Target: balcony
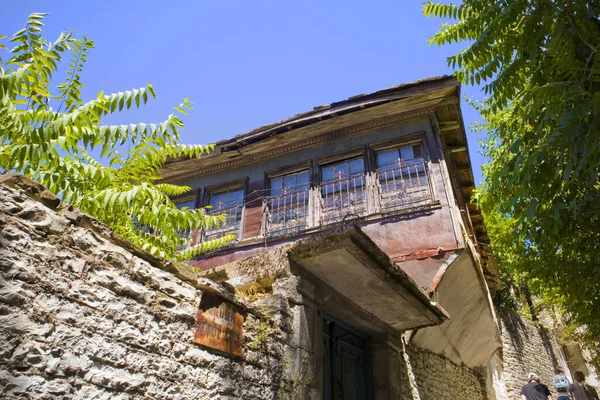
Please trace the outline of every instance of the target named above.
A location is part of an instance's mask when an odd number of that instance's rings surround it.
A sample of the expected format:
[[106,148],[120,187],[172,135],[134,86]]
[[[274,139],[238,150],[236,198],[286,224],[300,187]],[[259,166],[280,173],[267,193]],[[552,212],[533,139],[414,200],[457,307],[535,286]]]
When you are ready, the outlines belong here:
[[239,237],[241,230],[241,225],[244,206],[237,204],[229,204],[220,202],[212,206],[208,211],[207,214],[212,216],[225,215],[225,222],[219,228],[207,229],[203,232],[203,240],[214,240],[230,234]]
[[[400,160],[396,163],[384,166],[377,170],[372,184],[368,184],[367,175],[361,174],[338,176],[334,179],[319,185],[313,185],[312,189],[282,192],[280,196],[263,198],[264,215],[263,224],[263,235],[269,237],[299,233],[306,229],[324,226],[345,220],[349,220],[373,214],[395,211],[400,211],[430,203],[434,200],[426,161],[411,162],[407,163]],[[374,193],[373,197],[368,195]]]
[[405,162],[399,159],[397,162],[384,166],[377,170],[377,178],[379,185],[379,192],[380,206],[382,210],[394,210],[406,208],[433,200],[427,168],[425,161],[413,162]]
[[[392,212],[400,212],[416,207],[432,203],[434,198],[426,161],[422,160],[407,162],[399,160],[394,163],[380,167],[369,180],[368,174],[341,175],[320,184],[303,185],[281,188],[276,196],[259,196],[262,204],[261,236],[267,238],[291,236],[329,225],[358,218],[379,215]],[[225,224],[218,228],[206,229],[201,236],[204,240],[215,239],[230,234],[241,237],[246,204],[230,204],[215,204],[207,213],[213,215],[225,215]]]

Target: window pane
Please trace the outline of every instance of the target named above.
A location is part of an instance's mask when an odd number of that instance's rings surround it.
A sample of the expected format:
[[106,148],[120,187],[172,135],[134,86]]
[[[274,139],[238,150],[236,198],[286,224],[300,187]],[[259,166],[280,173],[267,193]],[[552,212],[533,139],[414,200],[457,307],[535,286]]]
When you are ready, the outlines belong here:
[[[271,197],[267,199],[268,217],[266,228],[266,234],[272,236],[289,234],[306,228],[308,223],[307,219],[308,213],[308,172],[305,171],[297,173],[293,173],[271,180]],[[277,188],[272,186],[277,184]]]
[[220,208],[224,207],[225,204],[227,199],[227,193],[217,193],[219,194],[215,194],[211,195],[209,203],[213,208]]
[[299,190],[303,190],[308,189],[309,185],[309,179],[308,172],[302,172],[297,175],[297,182],[298,188]]
[[334,167],[332,166],[327,166],[329,167],[324,167],[322,170],[322,181],[326,182],[332,180],[334,177]]
[[290,176],[286,176],[283,183],[284,187],[288,189],[288,192],[293,191],[295,191],[296,181],[296,175],[292,175]]
[[244,194],[245,190],[242,188],[237,190],[231,191],[229,193],[228,199],[228,203],[230,206],[237,205],[243,205],[244,201]]
[[237,205],[243,205],[244,199],[244,189],[240,188],[235,190],[212,194],[210,197],[209,205],[213,206],[213,209],[222,208],[226,208],[231,207]]
[[196,201],[194,200],[187,200],[189,201],[179,202],[181,203],[176,203],[176,207],[179,209],[184,209],[182,208],[186,207],[191,210],[195,208]]
[[342,162],[344,163],[340,163],[334,166],[335,170],[335,178],[340,178],[340,177],[348,175],[348,162]]
[[421,145],[419,144],[413,146],[414,157],[417,158],[422,158],[423,155],[422,154]]
[[283,179],[281,178],[275,178],[270,181],[271,186],[271,195],[274,196],[279,196],[281,192],[281,190],[283,186]]
[[377,153],[377,157],[378,165],[380,169],[386,169],[393,168],[393,164],[397,163],[398,156],[398,152],[397,148],[392,150],[384,151]]
[[349,162],[350,166],[350,174],[364,173],[364,165],[363,160],[362,158],[359,158],[352,160]]
[[404,160],[411,160],[415,158],[413,150],[413,146],[404,146],[403,148],[402,146],[400,150],[401,154],[401,159]]

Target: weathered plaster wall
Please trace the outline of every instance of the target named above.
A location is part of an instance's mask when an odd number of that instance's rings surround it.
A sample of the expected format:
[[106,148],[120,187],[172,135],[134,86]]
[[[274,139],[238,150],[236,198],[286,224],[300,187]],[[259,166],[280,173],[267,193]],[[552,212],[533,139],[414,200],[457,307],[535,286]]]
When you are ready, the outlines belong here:
[[281,307],[271,306],[272,316],[282,325],[281,329],[273,330],[262,341],[258,339],[266,325],[249,312],[245,324],[245,359],[235,360],[208,352],[193,343],[194,328],[200,291],[194,286],[154,266],[102,237],[91,230],[27,197],[22,191],[0,184],[0,344],[0,391],[3,398],[132,399],[136,398],[187,399],[252,399],[277,398],[281,389],[287,387],[284,378],[283,343],[289,329],[289,314],[280,314]]

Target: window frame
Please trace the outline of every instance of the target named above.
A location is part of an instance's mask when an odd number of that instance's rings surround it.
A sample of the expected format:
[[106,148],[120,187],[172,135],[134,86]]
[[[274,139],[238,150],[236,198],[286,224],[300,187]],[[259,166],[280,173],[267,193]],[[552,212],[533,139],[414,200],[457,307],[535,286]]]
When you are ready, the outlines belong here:
[[[206,207],[210,205],[211,196],[225,192],[243,189],[243,198],[244,200],[241,205],[240,226],[236,233],[236,240],[241,241],[243,237],[244,229],[246,205],[245,199],[248,193],[248,178],[246,177],[239,179],[205,187],[202,199],[202,207]],[[203,229],[202,236],[204,241],[206,237],[206,229]],[[206,209],[206,212],[209,213],[211,209]]]
[[[265,192],[271,197],[271,187],[273,179],[283,178],[288,175],[299,174],[305,172],[308,174],[308,201],[307,208],[306,225],[305,230],[313,226],[314,226],[313,215],[314,204],[312,191],[315,185],[312,179],[313,175],[313,170],[311,160],[304,162],[286,166],[265,172]],[[266,224],[267,226],[266,216],[263,220],[262,236],[268,235]],[[276,237],[280,235],[274,235],[270,237]]]
[[349,162],[355,159],[362,159],[363,175],[364,182],[363,189],[365,198],[364,202],[365,212],[360,214],[370,215],[369,201],[368,197],[369,189],[369,183],[367,177],[370,167],[368,157],[366,153],[366,146],[361,146],[316,159],[317,174],[318,179],[317,183],[319,190],[315,191],[315,195],[318,199],[317,204],[318,206],[313,210],[315,215],[315,225],[320,225],[322,226],[331,224],[336,222],[330,219],[326,221],[332,221],[326,223],[323,202],[324,204],[323,191],[323,168],[344,162]]
[[[177,196],[171,198],[171,200],[179,210],[178,205],[183,203],[192,202],[194,203],[193,207],[187,209],[194,210],[199,208],[200,201],[201,189],[193,189],[188,192],[184,194]],[[186,238],[190,240],[187,245],[181,248],[181,250],[188,248],[194,245],[197,238],[197,234],[195,235],[196,230],[192,230],[187,232]]]
[[[431,201],[435,201],[436,197],[434,178],[432,172],[432,165],[427,134],[425,131],[421,131],[401,137],[374,143],[369,145],[371,151],[373,155],[373,171],[379,172],[379,166],[377,153],[396,149],[400,150],[402,147],[420,145],[421,157],[423,161],[427,177]],[[375,179],[375,183],[377,190],[377,209],[381,212],[387,212],[381,203],[381,184],[380,179]]]

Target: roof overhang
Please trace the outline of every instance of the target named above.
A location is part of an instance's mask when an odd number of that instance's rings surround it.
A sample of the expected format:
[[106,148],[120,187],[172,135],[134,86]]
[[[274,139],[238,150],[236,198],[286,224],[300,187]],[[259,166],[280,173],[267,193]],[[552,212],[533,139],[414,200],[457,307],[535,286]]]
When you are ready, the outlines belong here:
[[303,147],[319,145],[331,138],[337,138],[362,132],[402,120],[432,115],[437,106],[448,103],[456,106],[460,99],[460,84],[453,76],[441,76],[399,85],[367,94],[358,95],[342,101],[316,107],[312,110],[273,124],[267,125],[228,140],[219,141],[215,151],[208,155],[193,159],[183,158],[171,159],[166,162],[162,172],[163,180],[170,182],[181,181],[223,169],[235,167],[273,157]]

